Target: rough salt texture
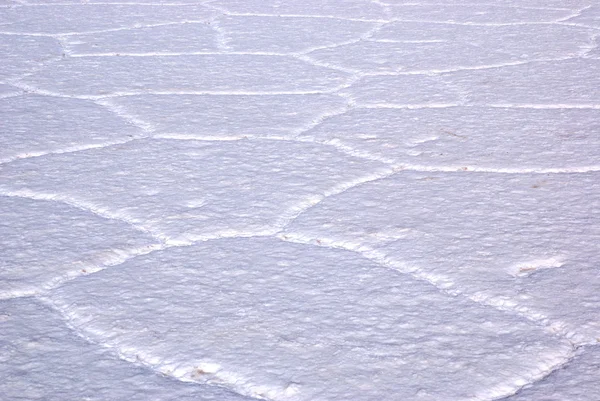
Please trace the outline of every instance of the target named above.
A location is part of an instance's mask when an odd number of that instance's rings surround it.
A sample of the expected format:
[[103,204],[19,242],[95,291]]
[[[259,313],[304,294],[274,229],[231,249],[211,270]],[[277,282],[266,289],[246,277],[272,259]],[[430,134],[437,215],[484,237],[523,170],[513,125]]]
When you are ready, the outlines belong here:
[[289,95],[191,95],[150,95],[128,96],[111,100],[112,103],[126,114],[147,122],[156,134],[180,138],[199,139],[240,139],[246,137],[278,138],[285,137],[291,138],[297,133],[310,129],[323,114],[323,110],[334,110],[342,114],[347,108],[347,101],[340,96],[327,94]]
[[[393,396],[408,399],[417,396],[425,400],[456,399],[472,396],[484,398],[509,391],[513,386],[541,377],[571,352],[567,342],[554,339],[528,321],[472,303],[463,298],[454,299],[437,291],[433,286],[364,259],[350,252],[260,238],[256,239],[227,239],[167,250],[135,259],[116,270],[107,271],[85,280],[76,280],[52,293],[52,299],[73,324],[100,341],[106,341],[130,358],[138,358],[160,371],[188,380],[223,383],[244,394],[278,400],[348,399],[358,395],[365,399],[379,399]],[[413,371],[411,375],[397,375],[408,366]]]
[[42,193],[87,205],[91,208],[110,211],[118,218],[140,227],[158,237],[179,241],[197,240],[209,236],[233,236],[276,231],[297,213],[313,204],[338,185],[351,186],[359,178],[369,179],[363,170],[386,171],[382,163],[365,161],[342,153],[334,148],[323,148],[311,143],[272,140],[268,141],[204,141],[161,139],[143,140],[75,153],[56,154],[33,159],[23,159],[6,166],[4,172],[7,182],[0,185],[0,189],[20,193]]
[[171,23],[183,23],[189,20],[200,20],[207,21],[214,15],[214,11],[199,6],[163,7],[156,5],[146,5],[142,7],[135,5],[120,4],[110,5],[103,4],[55,5],[49,4],[45,7],[16,7],[5,9],[0,16],[3,32],[46,34],[51,35],[80,33],[122,29],[133,29],[143,26]]
[[59,42],[55,39],[50,37],[7,35],[0,32],[0,51],[3,56],[0,59],[0,80],[6,80],[19,77],[61,57],[62,51]]
[[0,112],[5,119],[4,123],[0,128],[0,161],[4,161],[41,155],[56,152],[65,152],[105,145],[112,142],[117,143],[124,142],[144,135],[143,130],[123,119],[115,119],[113,113],[104,107],[87,100],[51,97],[35,95],[24,95],[0,99]]
[[0,0],[0,327],[0,394],[10,400],[270,400],[275,401],[402,400],[600,400],[598,387],[600,183],[600,8],[590,0],[519,0],[472,2],[457,0],[179,0]]
[[0,391],[7,400],[39,400],[58,399],[67,401],[122,399],[141,401],[156,399],[173,401],[186,400],[192,401],[251,400],[226,390],[178,382],[166,377],[158,375],[134,361],[121,360],[115,352],[87,341],[66,326],[60,314],[44,305],[29,298],[0,301],[0,323],[4,336],[9,341],[3,341],[0,372],[3,379],[0,383]]
[[158,244],[150,235],[136,230],[124,222],[105,218],[89,211],[85,211],[50,198],[44,200],[28,199],[28,195],[10,197],[0,196],[0,210],[3,217],[0,227],[2,253],[0,279],[3,283],[0,293],[0,298],[5,298],[40,293],[49,288],[79,275],[89,274],[111,265],[118,264],[130,257],[147,252]]
[[[578,342],[595,343],[598,339],[600,303],[596,288],[599,275],[596,262],[600,256],[595,240],[600,233],[600,204],[595,198],[599,173],[557,174],[521,174],[467,172],[401,172],[391,177],[355,187],[341,194],[327,199],[297,218],[288,226],[284,235],[305,242],[319,242],[367,252],[372,250],[377,258],[454,292],[463,293],[475,300],[520,313],[547,324]],[[573,303],[573,297],[584,301]]]
[[[467,167],[473,169],[493,169],[517,172],[526,170],[561,169],[565,170],[594,169],[599,165],[595,156],[600,154],[600,139],[596,134],[600,128],[600,110],[590,109],[529,109],[470,107],[457,107],[433,109],[359,108],[331,118],[310,130],[301,133],[300,137],[324,143],[332,143],[355,149],[372,158],[410,165],[417,165],[441,169],[452,167],[458,170]],[[392,86],[382,85],[390,91]]]
[[160,55],[152,57],[125,55],[110,57],[80,57],[68,58],[55,63],[52,69],[46,69],[27,77],[22,81],[29,86],[57,94],[64,93],[75,95],[100,97],[113,95],[140,94],[151,92],[162,94],[211,93],[223,94],[264,93],[315,93],[335,88],[347,81],[347,74],[333,69],[312,65],[304,61],[279,55],[219,54],[212,54],[194,55]]
[[552,401],[568,400],[571,401],[588,401],[590,396],[589,389],[596,385],[600,380],[600,348],[599,346],[582,349],[580,354],[569,363],[561,369],[553,373],[537,386],[529,387],[508,400],[515,401],[535,400]]

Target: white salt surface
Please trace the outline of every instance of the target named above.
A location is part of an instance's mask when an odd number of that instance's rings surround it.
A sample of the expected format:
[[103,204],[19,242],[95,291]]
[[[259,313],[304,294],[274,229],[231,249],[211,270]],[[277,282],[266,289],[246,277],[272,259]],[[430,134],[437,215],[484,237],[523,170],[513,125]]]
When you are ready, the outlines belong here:
[[0,392],[5,400],[45,400],[52,399],[69,401],[94,400],[122,400],[145,401],[152,399],[175,401],[242,401],[251,399],[234,394],[230,391],[212,386],[193,385],[182,383],[160,375],[139,365],[121,360],[114,352],[96,344],[91,343],[74,332],[64,324],[64,319],[55,311],[30,298],[0,301],[0,323],[4,338],[9,340],[2,343]]
[[[328,119],[312,129],[301,133],[300,137],[324,143],[331,143],[357,150],[373,158],[440,169],[455,168],[494,169],[514,172],[528,170],[540,171],[555,169],[574,170],[597,170],[600,166],[596,156],[600,154],[600,138],[596,134],[600,126],[600,109],[547,109],[468,107],[423,108],[415,105],[414,109],[406,108],[358,108]],[[382,84],[376,88],[388,89],[388,97],[395,87]]]
[[269,93],[317,93],[343,84],[348,79],[347,74],[336,70],[313,65],[291,57],[266,54],[257,55],[249,54],[212,54],[152,56],[148,57],[133,55],[116,55],[112,57],[74,57],[58,61],[49,69],[45,69],[24,78],[23,82],[33,88],[38,88],[44,93],[52,93],[58,95],[62,93],[80,96],[97,97],[132,94],[154,93],[165,94],[215,93],[220,94]]
[[600,203],[596,197],[599,173],[555,174],[483,173],[466,171],[457,172],[401,172],[387,178],[357,186],[339,195],[330,197],[314,208],[301,215],[286,228],[284,237],[312,243],[319,241],[330,246],[359,250],[400,270],[431,282],[453,293],[462,293],[474,300],[519,313],[551,326],[552,330],[559,331],[578,343],[594,343],[598,342],[600,299],[597,289],[598,268],[595,262],[600,256],[596,241],[600,233]]
[[[72,55],[104,54],[137,53],[142,54],[150,52],[176,53],[185,52],[213,52],[218,49],[217,40],[217,34],[211,26],[209,21],[200,21],[200,22],[151,26],[144,26],[132,29],[112,30],[89,34],[68,35],[65,39],[67,51]],[[194,37],[195,41],[190,41],[188,37]]]
[[562,369],[558,370],[537,386],[528,387],[512,399],[516,401],[522,401],[536,399],[547,401],[560,401],[564,400],[577,401],[586,401],[595,395],[587,390],[596,386],[600,381],[600,348],[596,347],[590,349],[582,348],[578,355]]
[[208,20],[215,12],[200,6],[161,7],[160,5],[147,5],[143,6],[122,4],[109,5],[103,4],[83,4],[63,5],[62,0],[60,5],[47,4],[43,7],[13,7],[3,9],[0,15],[1,32],[46,34],[50,35],[83,33],[93,31],[116,30],[151,25],[162,25],[168,23],[181,23],[191,20]]
[[88,274],[95,272],[107,265],[118,264],[129,257],[150,251],[153,245],[159,245],[149,235],[134,229],[123,222],[103,218],[91,212],[78,209],[60,202],[53,202],[51,198],[44,200],[34,200],[27,196],[4,197],[0,195],[0,210],[3,217],[0,244],[3,250],[2,268],[0,275],[3,285],[0,291],[0,298],[8,298],[35,293],[48,286],[54,286],[77,275]]
[[[393,395],[402,399],[416,396],[429,400],[461,398],[467,396],[487,397],[509,391],[520,384],[543,375],[571,351],[568,343],[553,338],[523,319],[486,308],[462,298],[454,299],[438,292],[435,287],[366,260],[350,252],[308,245],[292,244],[274,239],[254,238],[211,241],[190,247],[175,248],[138,258],[113,270],[82,280],[74,281],[53,293],[55,305],[73,324],[131,357],[137,356],[157,370],[187,380],[221,382],[244,394],[275,399],[350,399],[359,394],[366,399],[380,399]],[[408,366],[414,371],[411,375],[397,375]],[[454,315],[455,310],[461,310],[460,318]]]
[[7,179],[0,186],[0,190],[18,194],[41,193],[90,208],[111,211],[116,218],[136,225],[166,240],[187,241],[222,235],[232,236],[274,232],[297,213],[317,202],[338,185],[341,189],[351,186],[358,180],[369,178],[364,172],[366,168],[373,173],[389,171],[382,163],[366,161],[345,154],[332,147],[326,148],[310,143],[273,140],[204,141],[165,139],[143,139],[138,141],[85,151],[51,155],[33,159],[24,159],[6,166],[4,172]]
[[[0,58],[0,76],[3,81],[8,79],[17,77],[34,70],[61,56],[61,48],[59,42],[55,39],[50,37],[34,36],[6,35],[0,30],[0,54],[2,54],[2,58]],[[0,8],[1,13],[6,9]]]
[[111,142],[117,143],[124,142],[143,135],[143,130],[123,119],[114,119],[114,114],[105,108],[88,100],[32,95],[24,95],[0,99],[0,114],[5,118],[5,122],[0,128],[0,161],[5,161],[51,153],[82,149],[90,147],[103,146]]
[[600,8],[591,0],[522,0],[472,2],[427,0],[160,0],[0,0],[0,398],[10,400],[249,400],[294,401],[389,400],[570,401],[599,399],[600,295],[600,161]]
[[[347,100],[340,96],[329,94],[308,94],[303,96],[291,95],[208,95],[190,94],[188,95],[144,95],[113,98],[109,102],[124,113],[148,124],[156,134],[178,138],[218,139],[265,138],[293,138],[297,133],[310,130],[325,113],[342,113],[348,109]],[[197,110],[205,110],[201,115]]]

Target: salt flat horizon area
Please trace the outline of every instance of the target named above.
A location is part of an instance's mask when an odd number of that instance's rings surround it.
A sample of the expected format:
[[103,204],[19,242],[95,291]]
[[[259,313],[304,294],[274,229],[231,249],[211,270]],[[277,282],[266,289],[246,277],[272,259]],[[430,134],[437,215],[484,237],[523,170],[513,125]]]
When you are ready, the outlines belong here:
[[123,401],[598,401],[600,395],[600,4],[591,0],[129,0],[0,0],[0,377],[0,400]]

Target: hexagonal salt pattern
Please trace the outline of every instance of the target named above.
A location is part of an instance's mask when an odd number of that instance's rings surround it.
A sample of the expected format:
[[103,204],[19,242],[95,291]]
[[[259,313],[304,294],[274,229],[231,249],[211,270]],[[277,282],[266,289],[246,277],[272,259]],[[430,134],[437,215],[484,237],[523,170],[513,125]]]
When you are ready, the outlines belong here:
[[233,393],[213,387],[194,385],[178,382],[157,374],[141,366],[121,360],[117,354],[99,345],[90,343],[67,328],[62,317],[57,313],[39,302],[26,298],[0,301],[0,325],[4,337],[0,345],[1,376],[0,392],[7,400],[39,400],[58,399],[67,401],[96,400],[125,400],[144,401],[150,399],[160,401],[241,401],[249,399]]
[[298,217],[287,228],[283,236],[306,242],[317,242],[358,250],[401,270],[418,276],[452,292],[466,294],[474,300],[517,312],[548,325],[579,343],[595,343],[598,337],[600,310],[600,298],[597,291],[598,270],[596,262],[600,256],[596,242],[600,229],[598,173],[548,174],[517,173],[513,174],[467,172],[400,172],[390,177],[356,186],[345,192],[327,199]]
[[0,112],[5,119],[4,123],[0,128],[0,162],[57,152],[66,152],[124,142],[144,135],[144,131],[99,105],[87,100],[51,97],[35,95],[25,95],[0,99]]
[[284,242],[270,238],[214,240],[189,247],[174,248],[143,256],[82,280],[76,280],[50,293],[51,302],[80,330],[94,340],[115,348],[127,358],[138,359],[159,371],[181,379],[222,384],[246,395],[277,400],[352,399],[373,400],[393,396],[405,399],[419,398],[428,400],[473,398],[488,399],[512,393],[524,383],[540,377],[570,355],[571,346],[523,319],[473,303],[464,298],[454,298],[440,293],[436,287],[367,260],[352,252]]
[[[358,108],[328,119],[321,124],[302,133],[300,137],[320,142],[336,144],[358,150],[369,157],[409,166],[419,166],[423,168],[460,170],[464,168],[471,170],[491,170],[511,172],[566,170],[600,170],[597,156],[600,152],[600,138],[596,135],[600,130],[600,110],[590,109],[528,109],[473,107],[461,107],[402,109],[391,107],[376,108]],[[391,92],[392,87],[385,85],[387,89]]]
[[513,25],[491,26],[443,24],[426,22],[402,21],[388,23],[370,36],[369,40],[363,40],[323,49],[317,49],[309,54],[313,59],[321,62],[349,67],[365,73],[411,73],[440,72],[464,69],[482,69],[522,64],[529,61],[572,57],[588,50],[595,31],[587,27],[556,25]]
[[346,73],[323,67],[312,65],[294,58],[275,55],[234,54],[204,54],[200,55],[170,55],[151,57],[130,56],[69,58],[55,64],[53,69],[40,71],[23,79],[25,84],[53,93],[66,93],[79,96],[98,97],[126,94],[158,93],[163,94],[246,94],[270,92],[281,93],[313,93],[334,88],[344,83],[348,77]]
[[205,141],[161,139],[143,139],[119,145],[73,153],[57,154],[31,159],[18,160],[4,167],[3,173],[7,180],[0,184],[0,190],[21,193],[43,194],[104,211],[144,229],[165,240],[186,242],[213,236],[243,236],[255,233],[272,233],[296,214],[317,202],[329,193],[385,173],[391,169],[380,163],[366,161],[341,153],[334,148],[308,143],[273,140]]
[[111,265],[118,264],[130,257],[150,251],[159,243],[149,235],[136,230],[125,222],[104,218],[90,211],[82,210],[51,199],[45,200],[37,200],[19,196],[13,197],[0,196],[0,211],[3,217],[0,223],[0,244],[2,251],[0,258],[0,280],[3,284],[0,290],[0,298],[4,298],[39,293],[50,287],[77,276],[89,274]]
[[596,399],[600,306],[598,293],[599,181],[600,44],[599,7],[590,0],[508,0],[501,3],[452,0],[179,0],[0,0],[0,311],[1,398],[32,400],[269,400],[273,401],[404,400],[557,400]]
[[327,94],[289,95],[224,95],[144,95],[119,97],[110,100],[123,114],[148,123],[157,135],[193,139],[240,139],[246,137],[269,137],[276,138],[287,137],[292,138],[296,132],[310,129],[313,125],[317,125],[324,116],[342,113],[348,109],[347,101],[340,96]]

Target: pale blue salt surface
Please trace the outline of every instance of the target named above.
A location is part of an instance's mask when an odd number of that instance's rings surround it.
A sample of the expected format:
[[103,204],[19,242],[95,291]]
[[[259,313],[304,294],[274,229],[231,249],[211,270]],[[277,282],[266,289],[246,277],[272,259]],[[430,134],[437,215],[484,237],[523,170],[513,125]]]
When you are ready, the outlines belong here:
[[561,25],[504,25],[500,26],[460,25],[427,22],[401,21],[387,24],[371,35],[369,41],[359,41],[325,49],[318,49],[310,54],[313,59],[323,62],[354,68],[366,74],[375,73],[441,71],[450,71],[458,69],[475,69],[487,66],[496,66],[516,64],[534,60],[561,59],[588,50],[591,45],[590,41],[596,31],[585,27]]
[[[99,4],[78,4],[68,5],[61,1],[58,5],[47,4],[43,7],[13,7],[3,9],[0,15],[1,32],[54,35],[103,31],[170,23],[182,23],[189,20],[208,20],[216,12],[201,6],[191,5],[176,7],[162,7],[158,4],[141,6],[133,4],[117,4],[113,5]],[[40,2],[41,5],[49,2]]]
[[[240,139],[245,137],[254,138],[293,138],[295,134],[312,128],[322,116],[331,113],[343,113],[348,107],[346,98],[332,94],[282,95],[191,95],[149,95],[127,96],[111,99],[110,103],[127,114],[147,123],[154,133],[166,137],[195,139]],[[197,110],[206,110],[201,115]]]
[[0,240],[0,245],[3,250],[0,279],[3,283],[0,293],[0,299],[34,294],[80,275],[93,273],[108,265],[120,263],[130,257],[149,251],[159,243],[149,235],[129,226],[124,222],[105,218],[86,210],[82,210],[59,201],[29,194],[10,197],[0,196],[0,208],[3,218],[2,224],[3,234]]
[[[129,358],[135,357],[156,370],[183,380],[210,381],[229,386],[242,394],[271,399],[351,399],[357,394],[366,400],[390,397],[409,398],[415,395],[430,400],[488,396],[509,391],[520,384],[542,376],[572,350],[566,341],[557,339],[523,319],[440,293],[431,285],[372,262],[351,252],[308,245],[292,244],[271,238],[213,240],[188,247],[175,248],[140,257],[85,279],[73,281],[52,293],[52,302],[74,325],[97,341],[105,341]],[[411,374],[397,374],[410,366]]]
[[52,60],[61,56],[61,48],[58,41],[51,37],[31,36],[7,35],[0,30],[0,51],[3,56],[0,60],[0,74],[2,81],[17,77],[29,71],[31,71]]
[[342,72],[314,65],[294,58],[277,55],[236,54],[173,55],[149,57],[129,56],[69,58],[54,63],[52,69],[44,69],[24,78],[22,82],[30,87],[54,94],[64,93],[74,95],[98,97],[123,94],[164,93],[179,93],[183,94],[198,93],[234,94],[263,93],[317,93],[321,91],[334,88],[344,83],[348,75]]
[[[170,24],[119,30],[111,30],[96,33],[72,35],[65,38],[67,51],[73,54],[81,55],[92,54],[116,54],[132,52],[142,54],[149,52],[175,53],[184,52],[213,52],[218,50],[216,39],[216,33],[210,25],[210,21],[193,22],[182,24]],[[194,37],[195,41],[190,41],[188,37]]]
[[558,370],[537,386],[528,387],[516,395],[513,399],[517,401],[525,400],[540,399],[546,401],[559,401],[563,400],[578,401],[586,401],[595,395],[589,392],[589,388],[594,388],[600,380],[600,348],[596,347],[588,348],[584,346],[580,351],[568,364],[565,368]]
[[121,360],[114,351],[89,342],[64,324],[64,318],[46,305],[30,298],[0,300],[0,323],[4,338],[9,340],[2,343],[0,392],[6,400],[39,400],[58,399],[68,401],[124,399],[138,401],[153,399],[176,401],[242,401],[251,399],[214,386],[194,385],[184,383],[159,375],[135,362]]
[[[600,167],[596,156],[600,154],[600,139],[596,134],[600,119],[600,109],[526,109],[452,106],[433,109],[416,106],[412,109],[391,107],[373,108],[358,108],[328,119],[321,124],[300,134],[300,138],[325,143],[330,143],[356,150],[373,159],[443,170],[451,168],[458,170],[465,168],[479,170],[486,169],[508,171],[595,170]],[[388,83],[375,88],[388,88],[387,96],[391,95],[394,88]],[[399,98],[406,99],[404,92]]]
[[63,152],[97,146],[104,146],[108,143],[117,143],[124,142],[143,135],[143,130],[121,118],[114,118],[114,114],[105,108],[88,100],[32,95],[22,95],[0,99],[0,112],[5,120],[0,129],[0,161],[6,161],[57,152]]
[[307,243],[321,242],[332,246],[357,250],[387,263],[399,270],[431,282],[453,293],[460,293],[480,302],[513,311],[550,326],[551,330],[561,332],[576,343],[596,343],[598,339],[600,304],[597,288],[599,274],[596,261],[600,255],[595,240],[599,234],[600,205],[595,196],[599,173],[552,174],[453,172],[400,172],[387,178],[357,186],[339,195],[330,197],[297,218],[285,230],[284,237]]
[[11,399],[294,400],[575,400],[600,398],[597,382],[600,321],[598,145],[600,9],[589,0],[512,0],[503,3],[423,0],[285,0],[253,1],[239,0],[144,2],[137,0],[0,1],[0,281],[1,393]]
[[248,236],[275,232],[299,212],[323,198],[326,192],[353,185],[357,180],[366,179],[379,172],[384,173],[390,169],[381,163],[366,161],[343,153],[332,147],[324,149],[313,143],[274,140],[202,141],[167,139],[142,139],[99,149],[50,155],[32,159],[23,159],[7,165],[3,171],[7,179],[0,186],[0,190],[16,194],[41,193],[93,209],[112,210],[114,218],[128,222],[167,241],[185,242],[218,236]]

